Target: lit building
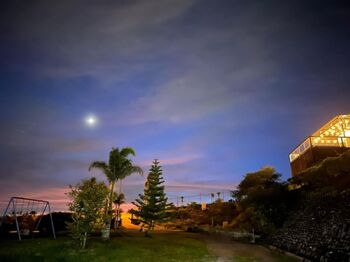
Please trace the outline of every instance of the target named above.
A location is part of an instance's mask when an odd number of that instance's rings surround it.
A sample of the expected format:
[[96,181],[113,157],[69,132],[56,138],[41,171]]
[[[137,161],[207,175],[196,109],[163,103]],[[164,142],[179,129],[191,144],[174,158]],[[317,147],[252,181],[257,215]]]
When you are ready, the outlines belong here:
[[350,149],[350,114],[346,115],[340,115],[335,117],[310,136],[308,137],[289,154],[290,166],[291,164],[292,177],[299,174],[306,169],[318,163],[328,157],[336,156],[345,151]]

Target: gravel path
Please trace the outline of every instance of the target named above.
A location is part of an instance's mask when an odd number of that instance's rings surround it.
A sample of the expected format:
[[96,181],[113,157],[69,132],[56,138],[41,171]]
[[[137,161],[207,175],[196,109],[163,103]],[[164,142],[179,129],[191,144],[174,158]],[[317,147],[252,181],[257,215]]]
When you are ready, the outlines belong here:
[[229,238],[221,236],[205,236],[206,243],[210,254],[218,257],[218,262],[235,261],[235,259],[240,258],[239,261],[257,261],[262,262],[281,261],[298,261],[296,259],[282,255],[276,252],[277,251],[272,251],[262,246],[245,243],[234,241]]

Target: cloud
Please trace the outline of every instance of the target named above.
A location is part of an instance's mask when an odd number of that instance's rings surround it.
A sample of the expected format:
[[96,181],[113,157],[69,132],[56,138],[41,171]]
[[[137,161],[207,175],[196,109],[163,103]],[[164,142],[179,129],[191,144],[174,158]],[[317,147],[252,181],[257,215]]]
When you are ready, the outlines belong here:
[[[218,27],[208,18],[196,17],[199,21],[195,29],[188,25],[191,21],[181,20],[198,6],[196,1],[154,1],[88,5],[81,8],[81,2],[68,2],[49,4],[40,1],[35,7],[29,6],[27,11],[17,20],[13,19],[15,31],[14,36],[23,43],[30,54],[42,54],[44,61],[39,60],[37,64],[31,59],[30,66],[40,72],[40,76],[49,76],[55,78],[72,78],[86,75],[96,79],[96,86],[117,89],[124,83],[148,75],[157,80],[150,80],[151,83],[134,82],[130,85],[137,85],[138,93],[129,101],[136,101],[126,105],[121,116],[110,117],[117,123],[126,125],[158,122],[165,122],[175,124],[197,120],[218,112],[240,108],[249,105],[252,99],[259,100],[273,79],[276,68],[269,56],[269,49],[265,47],[266,28],[258,25],[253,25],[246,7],[238,15],[245,23],[234,18],[237,23],[231,22]],[[37,16],[40,12],[46,13],[45,17]],[[253,5],[253,11],[259,7]],[[242,23],[247,26],[242,29]],[[273,31],[280,29],[276,26]]]
[[[131,107],[129,113],[123,118],[130,124],[140,124],[150,122],[157,122],[162,121],[176,124],[202,118],[217,112],[223,112],[233,108],[237,109],[248,104],[250,99],[254,96],[259,97],[267,85],[273,80],[269,73],[269,65],[256,66],[249,68],[241,68],[227,72],[217,72],[217,70],[212,70],[209,66],[199,65],[195,69],[191,69],[183,75],[173,78],[161,85],[154,91],[152,90],[149,94],[138,99]],[[260,81],[258,86],[256,86],[256,81]],[[259,79],[265,78],[264,83]]]
[[[30,67],[39,77],[77,77],[86,75],[91,76],[99,80],[101,84],[112,83],[118,80],[122,81],[126,77],[145,69],[144,65],[140,65],[141,61],[150,64],[154,63],[153,54],[164,41],[158,30],[168,23],[182,15],[193,5],[195,1],[166,1],[130,1],[122,3],[113,2],[95,4],[78,1],[62,1],[55,3],[48,3],[44,1],[39,1],[34,4],[21,3],[27,7],[20,9],[15,5],[11,7],[17,11],[10,13],[12,17],[8,17],[7,25],[11,28],[10,37],[4,39],[17,40],[14,49],[24,56],[29,58],[30,63],[13,61],[16,67]],[[13,60],[18,58],[14,55]]]
[[[164,156],[165,158],[160,159],[161,164],[162,166],[166,166],[177,165],[193,161],[201,158],[201,155],[197,154],[186,154],[188,155],[170,156],[167,159],[166,156]],[[144,167],[147,168],[152,164],[153,160],[154,159],[150,160],[144,160],[138,163],[139,165]]]
[[[348,41],[343,37],[348,31],[345,25],[327,12],[313,12],[315,7],[302,9],[299,4],[223,2],[219,4],[206,2],[169,0],[165,1],[100,1],[95,3],[82,1],[36,2],[15,1],[4,5],[0,15],[0,49],[1,85],[4,89],[1,97],[0,164],[0,184],[2,192],[10,195],[14,192],[28,193],[67,185],[87,176],[95,175],[104,180],[100,172],[87,173],[87,166],[93,160],[107,160],[109,150],[113,145],[134,147],[138,154],[134,162],[148,168],[153,158],[160,158],[169,189],[189,192],[198,189],[181,185],[199,185],[204,188],[211,185],[232,184],[238,181],[247,170],[254,170],[267,162],[278,163],[289,174],[287,155],[289,147],[323,122],[337,113],[348,109]],[[93,130],[87,130],[81,125],[82,113],[95,108],[101,125]],[[130,196],[142,191],[145,178],[135,176],[125,180]]]
[[9,191],[5,190],[5,191],[0,193],[0,212],[3,212],[9,201],[11,197],[15,196],[42,200],[49,201],[51,207],[51,211],[67,210],[68,197],[64,194],[70,191],[68,187],[50,187],[46,186],[45,188],[21,187],[16,186],[17,192]]
[[46,187],[51,187],[70,184],[91,175],[88,171],[88,166],[94,159],[96,152],[111,147],[111,143],[108,139],[88,138],[78,134],[73,137],[48,133],[43,133],[40,128],[32,130],[23,129],[23,132],[15,132],[5,131],[6,135],[1,136],[1,141],[0,156],[2,161],[0,167],[0,186],[2,194],[20,194],[29,192],[32,190],[39,190],[46,191]]
[[174,191],[178,192],[179,190],[180,192],[184,190],[184,189],[191,190],[197,190],[195,191],[202,190],[206,191],[211,190],[232,190],[238,185],[234,184],[226,184],[228,183],[222,184],[216,184],[192,183],[170,183],[166,185],[166,187],[169,192]]

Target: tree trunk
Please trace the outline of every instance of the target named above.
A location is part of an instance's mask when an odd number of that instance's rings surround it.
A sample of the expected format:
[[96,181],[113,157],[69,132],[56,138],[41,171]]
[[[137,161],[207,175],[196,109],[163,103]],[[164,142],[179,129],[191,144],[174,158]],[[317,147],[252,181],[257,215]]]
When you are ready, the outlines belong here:
[[117,214],[117,229],[119,229],[120,225],[121,218],[121,214],[120,205],[118,205]]
[[83,249],[85,249],[86,245],[87,237],[87,232],[85,232],[83,236],[82,243],[81,242],[82,248]]
[[119,228],[119,222],[120,212],[120,208],[119,210],[120,205],[117,205],[116,210],[116,215],[114,223],[114,228],[117,229]]
[[[118,203],[117,208],[117,220],[116,218],[117,222],[117,227],[115,227],[119,229],[119,220],[121,216],[120,206]],[[119,182],[119,194],[118,192],[119,196],[122,192],[122,179],[120,179]]]
[[114,229],[118,228],[117,227],[118,211],[118,208],[116,211],[116,215],[114,221]]
[[108,201],[108,206],[106,215],[107,217],[107,224],[106,222],[105,228],[103,228],[101,232],[102,234],[102,239],[105,240],[109,240],[110,236],[110,231],[112,216],[111,216],[113,200],[114,187],[115,181],[111,181],[110,184],[110,193]]
[[101,232],[101,236],[103,240],[109,240],[110,236],[110,224],[107,223],[105,226],[106,227],[102,229]]
[[252,238],[251,243],[255,243],[255,232],[253,227],[252,232]]
[[152,232],[152,221],[147,227],[147,228],[145,232],[145,237],[152,237],[151,230]]

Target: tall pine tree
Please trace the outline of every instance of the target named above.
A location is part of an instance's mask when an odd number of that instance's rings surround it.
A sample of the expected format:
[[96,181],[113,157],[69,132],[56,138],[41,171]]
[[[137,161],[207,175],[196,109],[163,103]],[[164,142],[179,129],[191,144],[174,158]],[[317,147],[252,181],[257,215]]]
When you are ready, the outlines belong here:
[[145,230],[146,236],[149,236],[151,231],[153,230],[156,223],[160,223],[166,220],[168,216],[166,210],[169,205],[167,202],[168,199],[164,191],[164,181],[162,175],[162,170],[157,159],[155,159],[150,169],[144,189],[144,194],[139,194],[139,198],[132,202],[137,208],[136,210],[132,208],[131,213],[136,216],[142,227]]

